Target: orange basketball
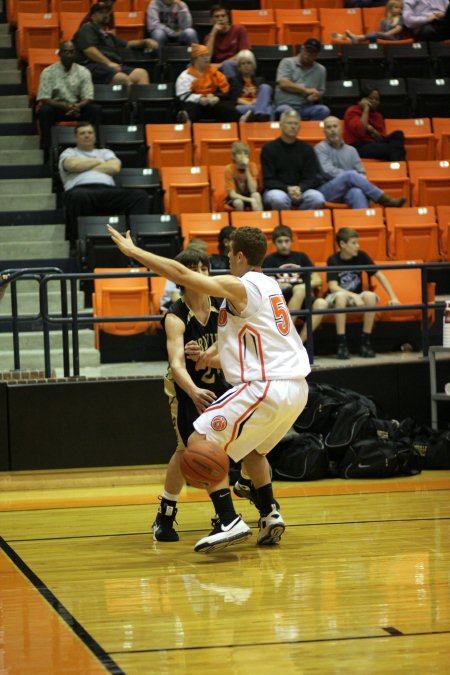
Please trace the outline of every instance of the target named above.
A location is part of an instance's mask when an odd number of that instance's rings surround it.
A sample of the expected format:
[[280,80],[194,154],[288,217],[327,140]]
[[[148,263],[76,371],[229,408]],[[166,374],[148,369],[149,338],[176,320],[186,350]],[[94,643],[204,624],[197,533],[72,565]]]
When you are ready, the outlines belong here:
[[206,489],[222,481],[228,473],[229,469],[229,460],[225,451],[214,441],[202,440],[191,444],[182,454],[180,466],[181,470],[189,485],[193,486],[200,489]]

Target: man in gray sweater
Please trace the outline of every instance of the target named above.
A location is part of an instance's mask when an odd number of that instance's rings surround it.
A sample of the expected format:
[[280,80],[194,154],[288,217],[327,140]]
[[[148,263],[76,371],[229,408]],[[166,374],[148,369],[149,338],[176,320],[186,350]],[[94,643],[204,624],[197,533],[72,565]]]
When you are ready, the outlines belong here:
[[[343,200],[353,208],[367,208],[370,200],[386,207],[402,207],[406,201],[406,197],[394,198],[387,194],[366,179],[366,172],[358,153],[354,147],[347,144],[342,140],[342,129],[340,119],[329,115],[324,121],[324,131],[326,139],[316,145],[314,149],[323,173],[330,181],[326,184],[328,188],[346,177],[348,182],[348,190]],[[328,195],[330,201],[335,200]]]
[[190,45],[199,41],[196,31],[192,27],[193,21],[187,4],[181,0],[151,0],[148,7],[146,16],[147,28],[152,39],[156,40],[161,58],[162,49],[167,43],[178,45]]

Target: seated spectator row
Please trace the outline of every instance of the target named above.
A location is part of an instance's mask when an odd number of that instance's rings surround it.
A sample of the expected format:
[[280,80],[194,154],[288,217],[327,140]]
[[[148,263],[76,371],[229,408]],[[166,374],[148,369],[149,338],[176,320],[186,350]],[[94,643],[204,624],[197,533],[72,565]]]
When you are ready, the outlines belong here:
[[400,209],[390,208],[384,209],[378,208],[345,210],[337,209],[310,211],[294,211],[232,212],[192,214],[184,213],[180,215],[181,229],[185,244],[192,238],[204,239],[208,244],[208,253],[215,253],[218,233],[223,226],[230,224],[236,227],[245,225],[259,227],[267,236],[269,253],[275,251],[271,238],[273,230],[280,224],[289,226],[293,232],[294,242],[293,248],[305,252],[313,262],[323,261],[335,252],[335,234],[341,227],[349,227],[358,230],[361,247],[373,258],[378,260],[399,259],[434,261],[449,259],[450,205],[437,207],[405,208]]
[[[99,145],[114,150],[121,161],[123,167],[142,168],[151,167],[156,168],[175,167],[195,172],[195,166],[223,167],[231,161],[231,144],[239,139],[249,144],[251,160],[259,164],[262,145],[280,135],[279,123],[275,122],[247,123],[198,123],[191,125],[174,124],[122,125],[99,125]],[[388,133],[400,127],[404,132],[408,162],[385,162],[363,160],[369,179],[377,185],[380,181],[404,192],[409,202],[418,205],[435,205],[449,201],[444,189],[443,194],[431,194],[431,180],[425,185],[427,179],[438,179],[448,184],[450,177],[450,118],[436,118],[431,121],[427,118],[408,120],[385,120]],[[52,131],[52,147],[56,156],[65,148],[74,145],[74,131],[72,127],[53,126]],[[302,122],[298,138],[314,146],[324,139],[323,122]],[[434,159],[436,152],[439,159]]]
[[322,263],[336,251],[335,234],[342,226],[358,230],[361,248],[378,261],[397,260],[417,260],[428,261],[450,260],[450,206],[439,207],[394,209],[374,209],[261,212],[182,213],[178,220],[177,215],[130,215],[128,223],[125,216],[91,216],[78,218],[78,256],[82,268],[92,270],[95,266],[104,265],[127,266],[127,260],[112,244],[109,248],[105,224],[110,223],[123,232],[129,227],[138,246],[161,255],[173,257],[193,239],[200,239],[206,242],[209,255],[218,253],[217,241],[220,230],[228,225],[236,227],[249,226],[260,228],[268,239],[268,254],[275,250],[272,240],[272,233],[280,223],[291,228],[293,235],[293,250],[302,251],[316,264]]

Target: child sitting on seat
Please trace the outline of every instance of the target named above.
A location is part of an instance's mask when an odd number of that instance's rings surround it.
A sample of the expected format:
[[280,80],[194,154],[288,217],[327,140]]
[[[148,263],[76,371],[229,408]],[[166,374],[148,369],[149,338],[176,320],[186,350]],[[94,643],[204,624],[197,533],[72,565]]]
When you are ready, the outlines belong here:
[[363,35],[358,35],[354,34],[349,30],[345,31],[347,37],[351,39],[352,43],[356,44],[362,41],[367,41],[374,42],[378,39],[387,40],[398,40],[404,37],[404,27],[402,23],[403,0],[388,0],[385,9],[385,15],[380,24],[380,31],[370,33]]
[[225,167],[225,187],[227,194],[226,204],[231,206],[238,211],[243,211],[247,209],[254,211],[263,211],[261,194],[258,191],[258,168],[256,164],[250,161],[250,149],[247,143],[237,141],[232,144],[231,149],[233,162]]

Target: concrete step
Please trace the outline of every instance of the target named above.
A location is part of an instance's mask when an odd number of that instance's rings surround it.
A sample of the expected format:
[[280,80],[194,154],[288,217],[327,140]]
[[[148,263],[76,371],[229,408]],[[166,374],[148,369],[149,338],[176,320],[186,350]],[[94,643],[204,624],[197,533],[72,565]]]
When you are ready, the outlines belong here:
[[26,194],[47,195],[52,193],[52,182],[51,178],[32,178],[30,179],[10,179],[0,180],[0,195],[21,195]]
[[54,194],[44,195],[35,195],[34,194],[21,196],[17,195],[0,195],[0,211],[8,212],[11,211],[27,211],[54,210],[56,207],[56,197]]
[[[18,312],[20,316],[27,315],[37,316],[39,312],[39,300],[38,289],[34,292],[26,293],[18,293]],[[50,313],[61,314],[61,301],[59,292],[48,293],[48,305]],[[8,290],[0,304],[0,317],[11,317],[11,311],[10,294]],[[85,312],[83,307],[84,303],[84,292],[77,292],[77,304],[78,310]],[[70,312],[71,304],[70,294],[68,294],[68,307]]]
[[10,243],[35,242],[60,242],[64,241],[65,235],[65,226],[62,224],[56,224],[54,225],[28,225],[0,227],[0,242]]
[[[39,350],[43,349],[43,333],[39,331],[21,332],[19,336],[19,342],[20,350]],[[89,349],[94,349],[95,339],[94,331],[89,329],[84,329],[79,331],[79,340],[80,348]],[[11,350],[12,352],[12,335],[9,333],[0,333],[0,353]],[[61,331],[50,331],[50,349],[62,349],[62,342]]]
[[31,150],[39,148],[39,136],[35,135],[10,135],[8,136],[0,136],[0,150]]
[[[0,149],[0,166],[9,166],[14,165],[18,166],[33,165],[43,165],[43,151],[39,149]],[[1,117],[1,110],[0,115]]]
[[[21,349],[20,356],[20,365],[22,370],[42,370],[44,367],[44,352],[42,347],[41,349],[29,350]],[[79,353],[81,374],[83,374],[83,368],[90,367],[100,367],[100,354],[96,349],[80,348]],[[12,350],[5,352],[0,352],[0,358],[1,370],[14,370],[14,359]],[[62,349],[51,349],[51,368],[63,369],[63,353]],[[72,368],[72,359],[70,362]]]
[[[0,124],[19,123],[30,123],[33,121],[31,109],[27,108],[7,108],[3,109],[0,109]],[[1,71],[0,72],[0,85],[2,76]]]
[[2,243],[0,254],[0,258],[5,261],[46,259],[55,258],[65,258],[69,257],[69,242],[62,241],[60,242],[34,242]]
[[[8,70],[0,70],[0,84],[21,84],[21,75],[20,71],[12,69]],[[2,46],[0,43],[0,49]],[[6,45],[9,46],[11,45]]]
[[[15,58],[9,58],[7,59],[2,59],[2,64],[4,69],[8,71],[17,70],[19,69],[18,60]],[[4,26],[6,24],[0,24],[0,26]]]
[[4,96],[0,96],[0,109],[23,109],[21,108],[28,109],[29,107],[29,99],[27,95],[6,95]]
[[8,33],[4,32],[0,32],[0,48],[7,48],[12,46],[12,42],[11,37]]

